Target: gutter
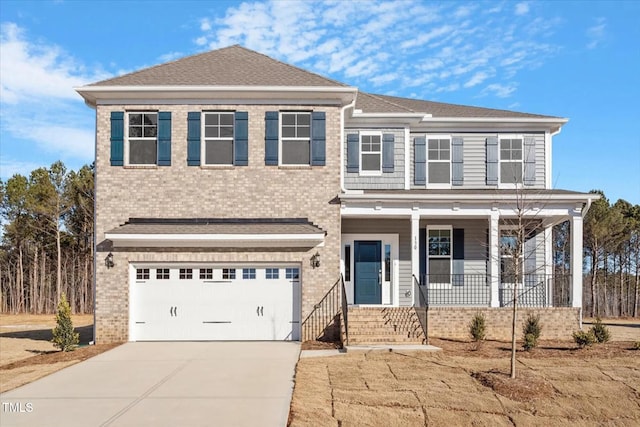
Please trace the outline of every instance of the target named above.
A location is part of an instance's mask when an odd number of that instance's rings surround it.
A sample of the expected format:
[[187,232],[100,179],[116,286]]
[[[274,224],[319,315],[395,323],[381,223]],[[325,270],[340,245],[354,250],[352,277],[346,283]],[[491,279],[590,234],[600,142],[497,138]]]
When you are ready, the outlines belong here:
[[344,119],[346,109],[355,107],[356,97],[354,97],[351,103],[341,107],[340,114],[340,153],[339,157],[340,165],[340,189],[342,193],[346,193],[347,191],[344,185],[344,174],[345,170],[344,163],[344,156],[345,148],[344,150],[345,137],[344,132],[345,124],[345,117]]

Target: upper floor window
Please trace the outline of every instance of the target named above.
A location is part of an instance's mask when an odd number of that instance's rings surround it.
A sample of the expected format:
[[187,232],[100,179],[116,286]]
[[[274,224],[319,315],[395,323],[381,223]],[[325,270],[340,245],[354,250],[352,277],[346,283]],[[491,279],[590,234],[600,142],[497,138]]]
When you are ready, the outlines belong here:
[[311,113],[305,112],[283,112],[281,115],[281,164],[286,165],[309,165],[311,160]]
[[158,157],[157,152],[158,120],[158,112],[130,112],[128,115],[128,130],[127,135],[128,147],[127,151],[128,155],[128,164],[133,165],[156,165]]
[[429,137],[427,141],[428,161],[427,169],[428,173],[428,184],[451,184],[451,141],[449,137]]
[[360,171],[363,174],[378,174],[382,172],[382,138],[380,133],[370,133],[362,132],[360,136],[360,151],[361,155],[360,166],[361,164]]
[[499,145],[500,155],[499,153],[500,165],[500,184],[509,184],[522,183],[523,179],[523,140],[521,137],[515,138],[510,138],[500,138]]
[[204,165],[233,165],[234,161],[234,112],[204,112],[204,140],[202,157],[204,160]]

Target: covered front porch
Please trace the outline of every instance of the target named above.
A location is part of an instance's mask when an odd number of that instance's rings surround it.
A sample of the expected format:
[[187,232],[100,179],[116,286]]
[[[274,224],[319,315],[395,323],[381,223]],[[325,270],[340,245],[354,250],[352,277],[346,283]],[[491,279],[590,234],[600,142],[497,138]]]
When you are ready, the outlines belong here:
[[[349,306],[370,307],[461,307],[496,308],[513,306],[515,296],[520,307],[582,307],[582,219],[590,203],[590,195],[556,190],[537,191],[517,190],[478,190],[472,191],[420,190],[386,192],[378,190],[341,194],[342,237],[341,242],[341,272],[344,278],[346,299]],[[554,258],[552,226],[568,220],[571,227],[570,248],[571,255],[568,265],[558,263]]]

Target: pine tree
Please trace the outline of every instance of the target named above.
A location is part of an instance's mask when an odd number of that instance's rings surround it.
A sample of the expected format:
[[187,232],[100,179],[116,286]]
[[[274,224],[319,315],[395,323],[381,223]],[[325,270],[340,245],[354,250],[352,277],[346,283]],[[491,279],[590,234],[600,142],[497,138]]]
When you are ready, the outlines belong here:
[[52,343],[58,348],[63,351],[73,351],[79,342],[79,333],[74,332],[73,324],[72,324],[70,307],[65,294],[62,293],[60,301],[58,304],[56,319],[57,326],[52,330],[53,336]]

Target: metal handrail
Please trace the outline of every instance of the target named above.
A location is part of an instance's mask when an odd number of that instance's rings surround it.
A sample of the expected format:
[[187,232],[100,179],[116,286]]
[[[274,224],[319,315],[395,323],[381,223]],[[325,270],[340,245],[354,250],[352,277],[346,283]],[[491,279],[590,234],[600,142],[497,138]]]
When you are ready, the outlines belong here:
[[304,339],[311,335],[317,340],[321,335],[334,320],[341,310],[341,296],[338,290],[338,286],[342,283],[340,277],[318,303],[314,305],[314,308],[301,324],[301,328],[304,334]]
[[345,345],[349,345],[348,324],[348,308],[346,292],[344,280],[344,277],[341,273],[340,277],[341,287],[341,302],[342,318],[344,326],[344,335],[345,333],[344,342]]
[[[425,311],[424,318],[424,325],[423,330],[425,338],[425,344],[429,345],[428,324],[428,315],[429,307],[427,295],[424,294],[425,290],[416,276],[412,274],[414,285],[417,285],[418,290],[421,297],[424,302]],[[419,300],[418,305],[420,306],[422,305]]]

